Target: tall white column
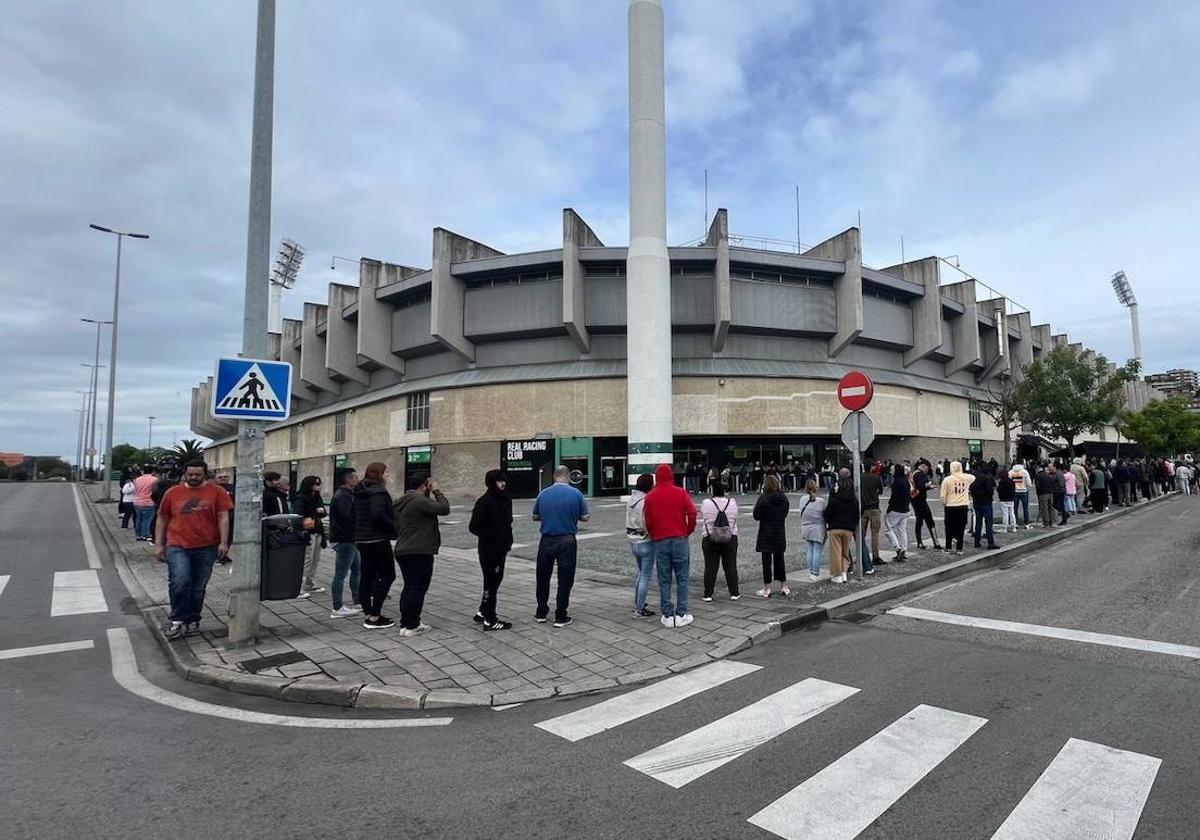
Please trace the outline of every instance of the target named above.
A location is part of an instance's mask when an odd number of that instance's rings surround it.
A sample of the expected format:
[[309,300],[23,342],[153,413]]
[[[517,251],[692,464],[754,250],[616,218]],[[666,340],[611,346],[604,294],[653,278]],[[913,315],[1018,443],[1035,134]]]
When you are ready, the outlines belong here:
[[664,21],[661,0],[631,0],[629,9],[630,237],[627,261],[627,371],[629,482],[635,481],[638,474],[652,471],[658,463],[672,462],[671,310],[670,269],[666,240]]

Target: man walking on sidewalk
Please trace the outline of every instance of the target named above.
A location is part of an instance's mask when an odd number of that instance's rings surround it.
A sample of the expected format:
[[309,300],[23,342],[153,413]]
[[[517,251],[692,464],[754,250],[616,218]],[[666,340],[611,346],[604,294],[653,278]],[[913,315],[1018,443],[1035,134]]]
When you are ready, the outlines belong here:
[[[690,551],[688,538],[695,529],[697,520],[697,510],[688,493],[675,485],[670,464],[659,464],[655,472],[656,482],[654,488],[646,495],[644,505],[644,519],[646,531],[653,543],[660,591],[661,621],[665,627],[683,627],[692,623],[693,617],[688,611],[688,584],[690,568]],[[676,595],[674,607],[671,602],[672,576],[674,576]]]
[[482,625],[485,631],[505,630],[511,628],[511,622],[499,619],[496,611],[498,590],[503,579],[507,554],[513,545],[513,530],[512,501],[507,491],[507,476],[500,470],[490,470],[485,475],[486,492],[476,500],[469,524],[469,532],[477,537],[477,550],[483,577],[483,595],[473,621]]
[[207,586],[214,563],[228,553],[232,501],[223,489],[207,482],[207,466],[201,459],[187,462],[183,483],[172,487],[164,494],[157,516],[155,543],[155,553],[158,560],[167,563],[170,601],[170,620],[163,632],[169,640],[198,633]]
[[584,495],[569,483],[570,469],[560,464],[554,471],[554,483],[540,492],[535,501],[531,519],[540,522],[541,535],[536,564],[536,623],[544,623],[548,620],[550,580],[556,566],[558,576],[554,624],[556,628],[566,627],[572,620],[568,613],[570,595],[574,580],[577,556],[576,534],[579,522],[588,522],[589,514]]

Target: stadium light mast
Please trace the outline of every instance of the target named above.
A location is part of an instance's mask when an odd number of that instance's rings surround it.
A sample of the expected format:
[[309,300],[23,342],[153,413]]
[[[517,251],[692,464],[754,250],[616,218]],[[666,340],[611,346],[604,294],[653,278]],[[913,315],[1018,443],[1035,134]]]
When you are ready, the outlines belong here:
[[1138,312],[1138,303],[1135,295],[1124,271],[1118,271],[1113,276],[1111,281],[1119,302],[1130,310],[1134,356],[1140,367],[1142,360],[1142,353]]
[[268,331],[282,334],[282,294],[284,289],[290,289],[295,286],[304,257],[304,249],[292,240],[282,239],[270,276],[270,291],[268,311]]

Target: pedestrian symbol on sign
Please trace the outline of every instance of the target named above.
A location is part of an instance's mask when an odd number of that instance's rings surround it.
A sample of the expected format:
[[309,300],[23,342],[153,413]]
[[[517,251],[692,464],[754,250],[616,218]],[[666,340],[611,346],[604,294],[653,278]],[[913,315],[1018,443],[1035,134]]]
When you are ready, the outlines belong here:
[[212,406],[213,415],[217,417],[252,419],[285,419],[289,412],[288,397],[290,393],[291,368],[289,364],[270,361],[241,359],[222,359],[218,363]]
[[257,373],[252,371],[248,375],[247,381],[243,384],[239,384],[238,388],[245,391],[245,395],[238,401],[238,407],[247,408],[265,408],[263,399],[258,395],[263,386],[263,382],[257,378]]
[[234,392],[225,397],[218,405],[222,408],[246,408],[258,410],[280,411],[281,403],[268,382],[260,376],[261,372],[257,364],[251,366],[234,387]]

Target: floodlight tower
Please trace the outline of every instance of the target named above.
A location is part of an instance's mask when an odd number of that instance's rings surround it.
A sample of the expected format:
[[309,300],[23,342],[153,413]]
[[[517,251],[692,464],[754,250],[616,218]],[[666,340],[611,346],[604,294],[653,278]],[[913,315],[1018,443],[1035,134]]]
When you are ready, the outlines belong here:
[[304,255],[304,249],[292,240],[283,238],[270,276],[270,292],[268,312],[268,331],[276,333],[282,333],[282,294],[284,289],[290,289],[295,286]]
[[1134,358],[1141,364],[1142,358],[1137,299],[1124,271],[1117,271],[1112,278],[1112,285],[1120,303],[1128,308],[1130,312],[1132,331]]

